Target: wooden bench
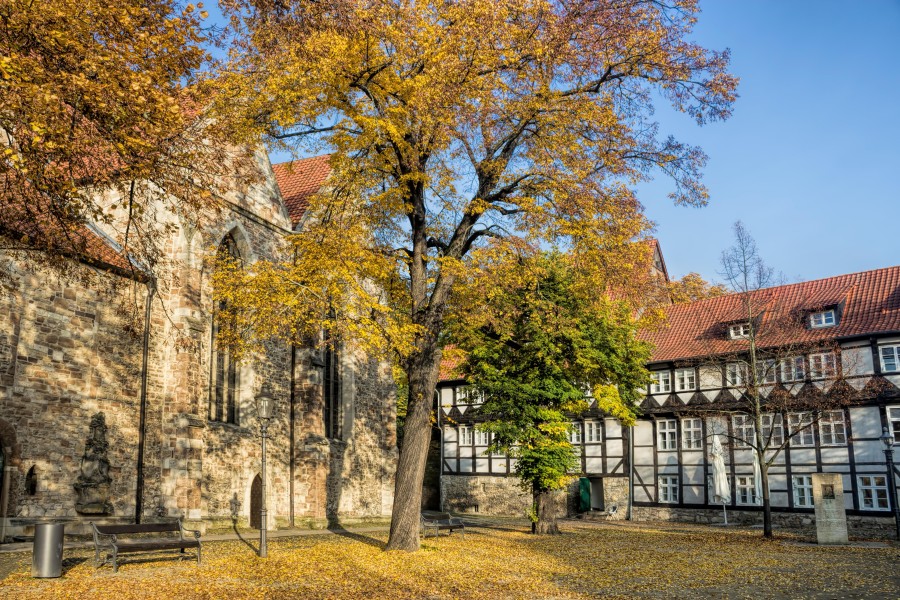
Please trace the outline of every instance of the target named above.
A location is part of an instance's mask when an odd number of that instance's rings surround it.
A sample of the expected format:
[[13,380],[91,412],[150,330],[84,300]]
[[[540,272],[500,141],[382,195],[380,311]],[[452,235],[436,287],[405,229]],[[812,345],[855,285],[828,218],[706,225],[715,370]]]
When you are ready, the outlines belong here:
[[440,530],[449,530],[451,536],[454,529],[459,530],[464,537],[465,533],[465,525],[461,518],[453,517],[448,513],[435,513],[427,515],[423,513],[421,516],[421,529],[423,537],[426,537],[429,530],[433,531],[435,535],[439,535]]
[[[115,573],[118,568],[118,557],[119,553],[153,552],[163,550],[179,550],[183,555],[187,548],[196,548],[197,564],[201,562],[201,553],[200,532],[195,530],[184,530],[180,520],[170,522],[141,524],[99,525],[91,522],[95,547],[95,566],[98,567],[111,561]],[[138,535],[143,537],[121,539],[120,535]],[[100,556],[101,550],[109,552],[102,562]],[[185,539],[185,532],[192,533],[194,539]],[[149,534],[172,534],[153,536]]]

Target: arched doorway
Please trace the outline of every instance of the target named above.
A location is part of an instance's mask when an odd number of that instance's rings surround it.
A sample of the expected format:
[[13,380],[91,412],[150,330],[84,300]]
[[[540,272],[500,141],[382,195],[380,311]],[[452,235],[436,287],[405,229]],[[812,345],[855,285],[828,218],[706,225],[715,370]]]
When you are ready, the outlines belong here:
[[259,474],[257,474],[254,479],[251,486],[250,511],[250,515],[249,520],[251,528],[260,529],[261,527],[261,522],[260,513],[262,505],[262,481]]

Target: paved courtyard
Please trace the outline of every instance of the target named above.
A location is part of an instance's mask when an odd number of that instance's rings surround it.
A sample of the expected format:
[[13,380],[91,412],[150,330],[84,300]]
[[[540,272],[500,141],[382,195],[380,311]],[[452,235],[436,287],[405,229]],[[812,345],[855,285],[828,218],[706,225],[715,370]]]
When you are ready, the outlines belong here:
[[128,558],[116,575],[107,567],[96,570],[87,549],[66,550],[63,578],[43,580],[30,578],[30,552],[0,554],[0,598],[352,598],[599,598],[900,598],[900,546],[890,543],[824,548],[802,543],[804,535],[781,532],[777,541],[764,541],[757,529],[719,528],[677,524],[582,523],[565,522],[561,537],[531,537],[520,520],[470,528],[466,534],[429,538],[418,554],[386,553],[381,550],[387,536],[384,531],[345,531],[332,535],[309,535],[270,539],[268,560],[258,559],[247,541],[210,541],[204,545],[202,566],[198,568],[192,559],[178,560],[173,553]]

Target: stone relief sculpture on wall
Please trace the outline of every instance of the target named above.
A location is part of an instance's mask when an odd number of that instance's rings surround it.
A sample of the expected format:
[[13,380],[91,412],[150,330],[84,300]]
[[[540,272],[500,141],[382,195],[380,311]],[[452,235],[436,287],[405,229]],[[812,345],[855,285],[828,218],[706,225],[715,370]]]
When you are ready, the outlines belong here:
[[109,472],[110,465],[107,457],[108,443],[106,438],[107,430],[104,413],[100,412],[96,414],[91,418],[89,435],[86,440],[85,451],[80,463],[80,473],[74,485],[77,494],[76,511],[82,514],[99,515],[112,514],[113,506],[109,500],[111,479]]

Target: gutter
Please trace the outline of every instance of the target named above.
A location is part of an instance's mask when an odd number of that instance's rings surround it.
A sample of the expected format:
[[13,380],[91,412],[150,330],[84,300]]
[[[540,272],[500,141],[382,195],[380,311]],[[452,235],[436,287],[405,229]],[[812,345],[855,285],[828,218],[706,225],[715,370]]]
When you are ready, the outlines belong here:
[[149,369],[148,365],[152,301],[157,290],[155,280],[151,277],[147,282],[147,290],[142,355],[139,425],[139,434],[137,460],[135,508],[135,523],[140,525],[143,509],[144,477],[143,465],[144,461],[146,429],[147,394]]

